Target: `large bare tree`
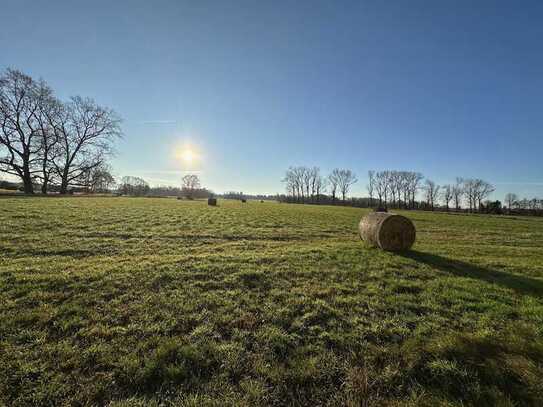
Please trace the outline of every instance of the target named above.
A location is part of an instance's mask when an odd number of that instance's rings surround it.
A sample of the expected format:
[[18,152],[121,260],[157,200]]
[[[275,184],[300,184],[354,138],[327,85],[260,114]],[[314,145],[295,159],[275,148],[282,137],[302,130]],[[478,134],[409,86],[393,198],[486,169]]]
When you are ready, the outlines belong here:
[[19,178],[23,184],[24,192],[28,194],[34,193],[33,180],[38,172],[41,158],[43,136],[47,135],[42,128],[42,108],[52,96],[52,90],[42,81],[37,81],[17,70],[7,69],[0,77],[0,171]]
[[34,190],[34,182],[41,182],[42,193],[47,193],[49,183],[60,184],[60,193],[66,193],[69,185],[84,186],[90,172],[103,164],[110,153],[113,140],[120,135],[120,120],[112,110],[99,106],[93,100],[74,97],[67,103],[63,103],[56,99],[51,88],[42,80],[37,81],[17,70],[7,69],[0,77],[0,171],[18,177],[23,184],[25,193],[32,194]]
[[59,134],[59,140],[56,147],[57,151],[56,157],[53,161],[57,174],[60,180],[60,194],[66,193],[69,185],[82,185],[85,175],[93,169],[103,165],[108,157],[112,152],[112,142],[121,135],[119,118],[112,110],[98,105],[92,99],[77,97],[73,97],[69,103],[65,105],[60,113],[55,127]]

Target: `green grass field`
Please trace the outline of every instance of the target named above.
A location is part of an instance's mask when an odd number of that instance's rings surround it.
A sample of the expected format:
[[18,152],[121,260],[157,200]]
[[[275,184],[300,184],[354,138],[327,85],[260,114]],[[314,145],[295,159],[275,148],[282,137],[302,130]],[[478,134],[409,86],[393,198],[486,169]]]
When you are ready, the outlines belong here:
[[205,202],[142,198],[5,198],[0,200],[0,399],[6,406],[75,405],[149,406],[304,405],[427,405],[522,406],[543,404],[543,219],[458,215],[440,213],[404,212],[414,221],[419,235],[414,250],[400,256],[364,246],[357,234],[357,223],[367,211],[353,208],[219,201],[219,207],[208,207]]

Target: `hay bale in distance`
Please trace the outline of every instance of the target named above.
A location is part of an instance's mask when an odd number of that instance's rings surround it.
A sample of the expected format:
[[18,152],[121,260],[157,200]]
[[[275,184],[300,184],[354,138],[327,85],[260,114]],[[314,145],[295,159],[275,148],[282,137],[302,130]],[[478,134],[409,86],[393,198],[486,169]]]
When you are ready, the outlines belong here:
[[359,222],[359,233],[362,240],[376,247],[389,251],[398,251],[407,250],[411,248],[415,241],[416,235],[416,231],[412,221],[403,216],[395,214],[383,212],[375,212],[367,215]]
[[212,206],[216,206],[217,204],[217,199],[215,198],[210,198],[212,197],[208,198],[208,205]]

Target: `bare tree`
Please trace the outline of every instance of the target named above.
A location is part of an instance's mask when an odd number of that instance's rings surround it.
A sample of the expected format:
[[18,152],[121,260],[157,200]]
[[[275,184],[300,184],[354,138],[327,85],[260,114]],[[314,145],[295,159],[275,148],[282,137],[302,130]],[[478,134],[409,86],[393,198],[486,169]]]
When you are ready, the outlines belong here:
[[321,201],[320,200],[320,195],[325,193],[326,189],[328,185],[328,182],[326,178],[319,174],[318,175],[316,179],[315,188],[317,202]]
[[390,181],[389,171],[378,171],[375,176],[375,186],[379,201],[379,208],[387,207],[388,196],[389,186],[389,179]]
[[312,168],[308,170],[309,176],[309,182],[311,193],[311,201],[313,202],[315,198],[315,194],[317,193],[317,185],[319,181],[320,175],[320,169],[317,167],[312,167]]
[[369,196],[369,207],[373,207],[373,195],[375,187],[375,171],[371,170],[369,171],[368,172],[368,180],[367,189]]
[[518,200],[519,199],[517,195],[513,193],[507,193],[505,196],[505,201],[509,210],[510,212],[513,206]]
[[477,195],[476,188],[477,190],[476,181],[472,179],[463,179],[463,190],[465,195],[468,202],[469,211],[472,212],[476,209],[476,197]]
[[408,185],[409,194],[411,198],[411,208],[415,209],[415,201],[416,195],[420,187],[420,183],[424,178],[422,174],[415,172],[411,172],[409,175]]
[[38,120],[40,127],[40,142],[41,146],[40,161],[40,166],[41,172],[35,177],[41,180],[41,190],[42,194],[47,194],[49,184],[55,181],[56,175],[54,161],[60,157],[61,150],[58,146],[60,139],[60,134],[59,119],[63,114],[64,104],[51,96],[44,99],[40,106],[40,113],[38,116]]
[[30,77],[17,70],[7,69],[0,78],[0,171],[18,177],[23,184],[25,193],[33,195],[33,179],[39,171],[40,156],[42,148],[41,140],[42,136],[39,120],[41,112],[40,108],[44,100],[52,95],[51,89],[42,81],[37,82]]
[[291,167],[291,176],[293,177],[297,195],[298,201],[305,202],[305,184],[304,179],[306,172],[306,168],[302,166],[296,167]]
[[192,198],[194,195],[195,190],[199,189],[201,185],[198,175],[194,174],[186,174],[182,179],[182,190],[184,194],[188,197]]
[[445,204],[447,212],[450,210],[450,203],[453,198],[453,188],[454,187],[449,184],[442,186],[442,193],[443,201]]
[[120,128],[120,120],[112,110],[99,106],[92,100],[79,97],[73,97],[70,103],[66,104],[57,125],[60,133],[60,139],[57,145],[59,149],[58,158],[53,161],[60,180],[60,193],[66,193],[69,185],[81,185],[81,178],[89,171],[104,164],[108,155],[112,153],[112,142],[121,135]]
[[288,167],[290,168],[286,171],[285,176],[282,180],[283,183],[285,183],[285,187],[286,189],[287,195],[291,195],[294,199],[296,196],[296,191],[297,191],[295,179],[293,173],[292,167]]
[[435,201],[436,201],[438,196],[440,187],[432,181],[428,179],[427,179],[425,183],[425,185],[424,190],[427,203],[431,210],[434,210],[435,205]]
[[301,167],[301,173],[302,181],[305,187],[305,192],[306,200],[310,198],[311,194],[310,190],[312,181],[312,170],[306,167]]
[[139,196],[146,195],[149,191],[150,188],[147,182],[141,178],[137,177],[130,176],[126,176],[121,179],[121,183],[119,186],[119,192],[124,195],[132,195]]
[[400,207],[401,194],[402,190],[403,176],[401,171],[390,171],[389,177],[390,183],[390,190],[392,197],[392,203],[393,207]]
[[115,179],[111,173],[111,168],[106,165],[102,165],[102,166],[94,168],[88,172],[86,179],[86,183],[88,191],[92,193],[102,193],[109,192],[113,187],[115,183]]
[[410,199],[409,190],[410,181],[411,175],[413,173],[406,171],[402,171],[401,174],[400,186],[403,197],[403,201],[404,207],[406,210],[408,208]]
[[463,196],[465,192],[463,184],[463,179],[461,178],[456,178],[456,183],[452,188],[452,194],[455,206],[456,211],[460,210],[461,203]]
[[341,169],[339,173],[338,185],[341,193],[343,202],[345,203],[345,198],[349,191],[350,187],[358,181],[356,176],[351,170],[345,169]]
[[335,203],[337,191],[339,186],[340,180],[340,170],[336,168],[328,176],[328,183],[333,200],[334,204]]
[[477,182],[476,197],[478,205],[479,210],[480,210],[482,205],[481,205],[483,201],[489,197],[495,190],[494,186],[491,184],[483,180],[476,180]]

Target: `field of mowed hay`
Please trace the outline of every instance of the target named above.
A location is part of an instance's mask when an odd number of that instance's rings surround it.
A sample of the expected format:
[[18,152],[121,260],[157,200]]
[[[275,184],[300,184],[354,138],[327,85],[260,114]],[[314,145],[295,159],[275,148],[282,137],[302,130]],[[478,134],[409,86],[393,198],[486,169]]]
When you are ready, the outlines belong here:
[[417,229],[417,242],[409,254],[395,254],[364,246],[357,234],[357,224],[367,209],[219,200],[217,207],[207,206],[207,202],[144,198],[2,198],[0,208],[0,406],[83,405],[138,406],[387,405],[514,406],[543,405],[543,219],[399,211],[413,221]]

